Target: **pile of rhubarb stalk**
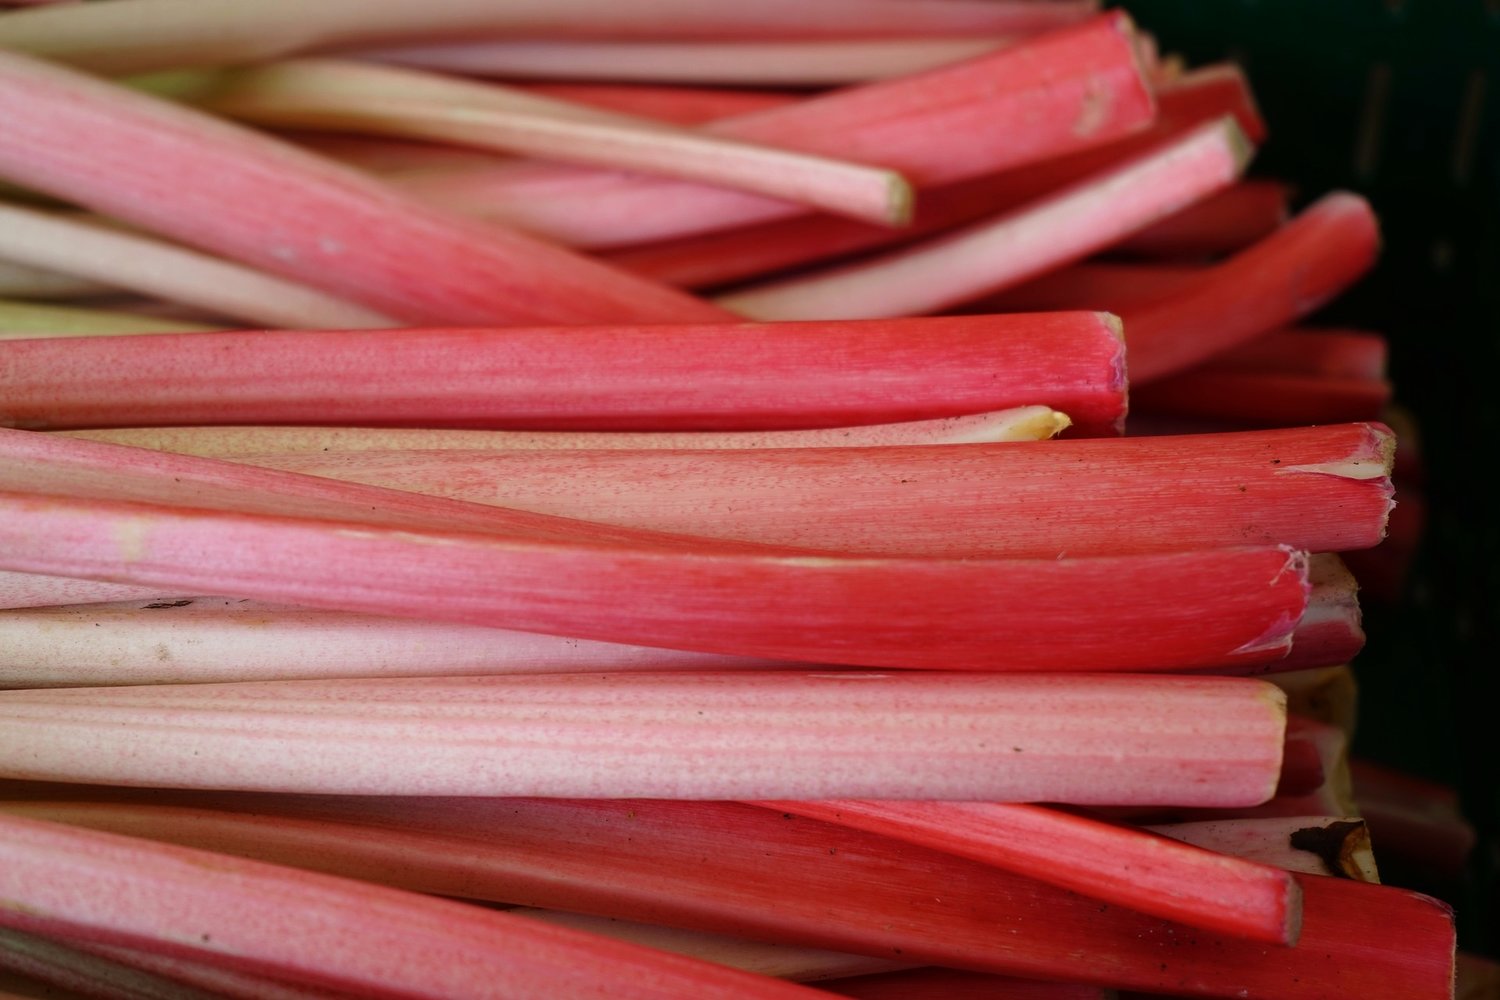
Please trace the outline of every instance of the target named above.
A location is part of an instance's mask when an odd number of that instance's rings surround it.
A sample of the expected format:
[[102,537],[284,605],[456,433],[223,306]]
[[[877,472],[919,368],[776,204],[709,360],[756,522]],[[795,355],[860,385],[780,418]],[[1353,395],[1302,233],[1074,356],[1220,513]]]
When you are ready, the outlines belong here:
[[422,0],[104,0],[24,5],[0,20],[0,825],[0,992],[18,996],[311,998],[316,997],[1101,998],[1105,995],[1424,1000],[1453,994],[1452,913],[1435,899],[1381,884],[1346,762],[1361,625],[1352,564],[1390,583],[1409,554],[1414,524],[1389,521],[1395,453],[1381,334],[1302,324],[1373,264],[1377,222],[1359,195],[1328,193],[1290,215],[1286,186],[1242,174],[1267,129],[1234,65],[1185,66],[1127,18],[1083,0]]

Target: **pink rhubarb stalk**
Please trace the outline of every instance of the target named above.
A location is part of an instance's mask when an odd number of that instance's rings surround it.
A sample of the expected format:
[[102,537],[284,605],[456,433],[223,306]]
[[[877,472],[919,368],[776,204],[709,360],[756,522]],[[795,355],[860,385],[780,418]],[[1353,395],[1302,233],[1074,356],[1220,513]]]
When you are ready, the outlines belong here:
[[1240,174],[1251,153],[1243,134],[1230,118],[1197,128],[1145,155],[1021,209],[897,253],[819,273],[756,286],[718,298],[719,303],[739,313],[761,319],[870,318],[928,313],[1021,283],[1028,278],[1089,255],[1229,184]]
[[284,327],[367,328],[396,326],[391,318],[300,285],[151,238],[53,214],[0,204],[0,256],[173,302],[183,303],[245,323]]
[[441,72],[515,79],[582,80],[762,87],[827,87],[866,82],[925,71],[983,55],[1019,41],[1019,35],[981,35],[977,37],[941,38],[695,41],[634,40],[504,40],[368,51],[359,56]]
[[790,105],[801,99],[796,95],[778,91],[764,91],[739,88],[715,88],[598,83],[534,83],[517,86],[528,92],[614,111],[651,118],[678,125],[698,125],[720,118],[727,118]]
[[216,423],[285,423],[570,430],[736,430],[808,428],[948,417],[1020,405],[1044,404],[1063,411],[1086,433],[1110,433],[1124,416],[1124,348],[1113,318],[1091,313],[1018,316],[923,318],[844,323],[730,324],[467,330],[451,329],[333,332],[259,332],[0,343],[0,424],[40,428]]
[[1253,544],[1285,544],[1318,552],[1366,548],[1379,544],[1392,503],[1390,472],[1395,438],[1382,424],[1341,424],[1322,427],[1220,434],[993,444],[829,448],[621,451],[361,451],[239,456],[238,461],[297,473],[656,531],[876,555],[1025,558],[1119,555]]
[[1209,850],[1305,874],[1334,876],[1372,883],[1380,882],[1367,826],[1362,819],[1320,816],[1214,820],[1158,825],[1151,828],[1162,835]]
[[1284,949],[1183,927],[948,854],[851,829],[735,803],[190,795],[155,792],[146,804],[12,803],[6,809],[337,872],[434,893],[505,900],[973,970],[1191,996],[1284,1000],[1365,996],[1410,1000],[1445,996],[1452,983],[1454,934],[1451,911],[1432,899],[1389,887],[1300,875],[1305,915],[1299,947]]
[[1305,559],[1300,553],[1276,547],[1106,558],[1026,560],[887,558],[807,554],[804,550],[726,551],[723,543],[668,536],[633,541],[551,540],[531,529],[485,532],[388,527],[366,521],[235,513],[155,504],[76,499],[32,493],[5,493],[0,499],[0,569],[158,586],[179,594],[213,593],[341,610],[475,624],[692,650],[870,666],[1037,670],[1134,670],[1259,664],[1282,658],[1306,600]]
[[1233,936],[1285,945],[1295,944],[1301,925],[1301,891],[1285,871],[1187,846],[1141,831],[1035,805],[953,801],[891,802],[841,800],[816,802],[764,802],[765,807],[886,836],[964,857],[1144,913]]
[[463,81],[411,70],[365,65],[351,60],[303,59],[243,70],[212,79],[206,94],[191,98],[200,108],[263,126],[343,130],[445,142],[556,161],[679,178],[785,199],[814,208],[888,224],[902,224],[910,218],[912,191],[903,178],[893,171],[746,142],[491,84]]
[[754,672],[589,674],[176,685],[0,691],[0,776],[37,780],[187,788],[347,794],[607,798],[914,798],[1214,807],[1253,806],[1272,797],[1281,765],[1285,696],[1265,682],[1245,678],[1029,676],[988,673]]
[[[897,170],[919,188],[975,177],[1104,143],[1147,125],[1154,111],[1153,99],[1140,75],[1124,15],[1111,14],[984,57],[910,76],[838,91],[781,108],[713,123],[707,130],[714,134]],[[469,208],[556,241],[598,248],[658,240],[796,215],[799,207],[784,202],[687,183],[550,165],[521,164],[468,173],[430,174],[405,181],[402,189],[447,206]]]
[[[1,176],[198,247],[317,287],[407,322],[489,323],[518,322],[582,323],[592,320],[705,321],[723,314],[702,302],[518,234],[459,220],[422,206],[366,175],[211,116],[11,52],[0,52]],[[198,26],[209,22],[196,11],[182,21]]]
[[[12,816],[0,816],[4,864],[0,866],[0,925],[77,940],[134,945],[170,956],[209,959],[246,971],[371,997],[548,996],[596,994],[625,997],[800,997],[814,994],[791,984],[456,903],[292,869]],[[331,925],[344,929],[333,938],[326,932]]]
[[183,0],[131,0],[122,8],[66,7],[9,14],[0,19],[0,46],[41,55],[100,72],[117,74],[202,65],[262,62],[301,51],[491,36],[758,38],[957,36],[1044,30],[1087,18],[1096,7],[1086,0],[1044,4],[963,0],[823,0],[813,9],[798,0],[765,0],[750,7],[672,0],[623,6],[597,0],[557,0],[545,3],[496,5],[478,0],[435,0],[416,6],[372,7],[361,0],[329,0],[311,11],[296,0],[266,0],[249,7],[227,0],[184,5]]
[[244,455],[411,450],[597,450],[829,448],[991,443],[1048,440],[1072,423],[1066,415],[1047,407],[1031,406],[947,418],[808,430],[699,432],[606,432],[434,430],[429,429],[290,426],[219,426],[128,428],[54,432],[60,435],[208,457],[236,459]]

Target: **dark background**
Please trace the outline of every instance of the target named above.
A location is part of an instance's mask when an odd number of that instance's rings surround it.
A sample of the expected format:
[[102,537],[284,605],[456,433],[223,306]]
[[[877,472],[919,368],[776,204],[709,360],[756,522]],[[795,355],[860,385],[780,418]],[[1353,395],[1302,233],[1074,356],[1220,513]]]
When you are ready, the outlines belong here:
[[1500,720],[1497,716],[1496,591],[1500,507],[1491,485],[1500,469],[1500,188],[1500,0],[1128,0],[1122,5],[1171,52],[1182,53],[1192,65],[1230,58],[1246,67],[1272,133],[1251,173],[1295,182],[1299,206],[1332,189],[1349,188],[1370,197],[1382,221],[1385,247],[1378,270],[1314,322],[1355,325],[1387,333],[1397,402],[1418,420],[1429,508],[1422,547],[1402,595],[1395,603],[1364,599],[1369,646],[1356,662],[1362,697],[1355,754],[1454,785],[1481,840],[1463,885],[1413,885],[1442,896],[1458,907],[1461,944],[1471,950],[1500,956]]

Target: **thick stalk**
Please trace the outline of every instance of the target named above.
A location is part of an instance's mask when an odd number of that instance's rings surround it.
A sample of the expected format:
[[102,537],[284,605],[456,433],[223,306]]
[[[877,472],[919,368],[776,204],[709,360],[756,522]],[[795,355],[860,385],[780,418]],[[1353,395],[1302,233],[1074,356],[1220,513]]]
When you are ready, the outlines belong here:
[[[731,673],[615,674],[281,682],[0,692],[0,776],[47,781],[338,794],[529,796],[589,798],[913,798],[1221,807],[1256,805],[1274,794],[1282,758],[1285,696],[1265,682],[1241,678],[1083,677],[929,673],[887,675],[753,671]],[[1282,911],[1283,934],[1294,934],[1295,916]],[[1211,736],[1199,723],[1214,718]]]
[[215,334],[0,343],[0,423],[37,428],[219,423],[295,423],[562,430],[737,430],[810,428],[946,417],[1023,405],[1047,405],[1063,411],[1086,433],[1110,433],[1124,416],[1124,350],[1117,324],[1105,314],[1075,314],[926,318],[845,323],[725,324],[464,330],[449,329],[331,332],[246,332],[229,339]]
[[297,473],[656,531],[874,555],[1038,558],[1178,551],[1250,544],[1286,544],[1316,552],[1366,548],[1379,544],[1393,499],[1389,473],[1395,438],[1380,424],[1342,424],[1316,428],[1222,434],[952,446],[636,451],[371,451],[239,456],[239,461]]

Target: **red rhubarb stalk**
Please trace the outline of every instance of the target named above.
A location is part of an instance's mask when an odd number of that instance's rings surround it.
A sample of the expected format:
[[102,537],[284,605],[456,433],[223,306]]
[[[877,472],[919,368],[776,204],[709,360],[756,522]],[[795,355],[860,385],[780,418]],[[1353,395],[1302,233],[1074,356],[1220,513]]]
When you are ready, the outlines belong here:
[[622,81],[761,87],[824,87],[852,84],[932,70],[945,65],[981,56],[1014,43],[1025,35],[982,35],[963,38],[693,41],[633,40],[505,40],[366,51],[359,56],[440,72],[517,79]]
[[1454,934],[1451,912],[1435,900],[1399,889],[1301,875],[1305,916],[1299,947],[1284,949],[1183,927],[961,858],[851,829],[735,803],[176,795],[157,791],[148,804],[17,803],[6,808],[402,885],[428,892],[520,902],[980,971],[1194,996],[1280,1000],[1377,996],[1391,1000],[1422,1000],[1447,995],[1452,983]]
[[250,7],[224,0],[186,5],[180,0],[130,0],[123,9],[80,7],[12,13],[0,19],[0,45],[115,74],[202,65],[261,62],[300,51],[492,36],[756,38],[956,36],[1043,30],[1087,18],[1096,6],[1083,0],[1049,4],[902,0],[823,0],[813,9],[798,0],[767,0],[750,7],[707,5],[692,0],[658,0],[624,7],[598,0],[576,0],[499,6],[474,0],[436,0],[417,6],[372,7],[360,0],[330,0],[311,11],[295,0],[268,0]]
[[1310,591],[1307,608],[1296,630],[1292,651],[1274,669],[1289,671],[1347,663],[1364,646],[1365,636],[1362,627],[1357,581],[1337,555],[1322,553],[1311,558],[1309,564]]
[[[1153,100],[1141,78],[1124,16],[1114,13],[984,57],[905,77],[842,90],[782,108],[713,123],[707,130],[714,134],[884,167],[899,172],[920,188],[984,175],[1104,143],[1146,125],[1154,112]],[[800,209],[787,203],[698,185],[560,166],[523,164],[473,172],[412,177],[402,185],[405,190],[450,207],[466,207],[560,242],[597,247],[645,242],[796,215]]]
[[1017,316],[923,318],[843,323],[641,326],[552,329],[248,332],[228,338],[215,334],[0,343],[0,424],[42,428],[218,423],[311,423],[395,426],[579,430],[732,430],[810,428],[955,416],[1020,405],[1044,404],[1063,411],[1086,433],[1110,433],[1124,416],[1124,349],[1113,318],[1090,313]]
[[265,426],[220,426],[129,428],[55,432],[61,435],[216,458],[238,458],[245,455],[410,450],[596,450],[875,447],[906,445],[964,444],[1046,440],[1070,426],[1069,417],[1047,407],[1032,406],[928,420],[806,430],[699,432],[606,432],[433,430],[418,428],[389,428]]
[[[1032,676],[970,673],[757,672],[603,674],[172,685],[0,692],[0,777],[187,788],[347,794],[516,796],[595,798],[915,798],[1215,807],[1252,806],[1272,797],[1283,757],[1284,695],[1268,683],[1245,678]],[[1282,935],[1295,927],[1283,885]],[[1203,732],[1203,718],[1214,718],[1214,732]]]
[[[794,985],[457,903],[268,864],[5,815],[0,883],[7,905],[0,908],[0,925],[72,939],[134,945],[171,956],[212,959],[246,971],[373,997],[605,995],[647,997],[797,997],[814,995]],[[344,928],[334,939],[326,933],[330,925]]]
[[[634,451],[361,451],[239,456],[238,461],[298,473],[657,531],[866,554],[1037,558],[1165,552],[1251,544],[1286,544],[1316,552],[1366,548],[1379,544],[1393,499],[1389,474],[1395,438],[1380,424],[1341,424],[1322,427],[1239,433],[952,446]],[[1079,510],[1108,512],[1107,517],[1081,518]]]
[[324,608],[475,624],[692,650],[859,665],[987,669],[1134,670],[1263,664],[1283,657],[1306,598],[1304,557],[1284,548],[1225,549],[1208,552],[1103,558],[1027,560],[887,558],[723,550],[724,545],[671,536],[649,541],[550,541],[534,532],[483,533],[379,526],[366,521],[233,513],[148,504],[6,492],[0,499],[0,569],[160,586],[178,594],[216,593]]
[[1355,194],[1337,193],[1325,196],[1271,236],[1214,268],[1183,292],[1154,304],[1126,311],[1124,317],[1130,338],[1130,372],[1133,382],[1143,383],[1184,370],[1222,351],[1289,324],[1314,311],[1361,276],[1373,263],[1379,237],[1369,204]]
[[283,327],[371,328],[397,325],[389,317],[297,284],[146,237],[48,213],[0,204],[0,256],[165,300],[185,304],[246,323]]
[[736,312],[759,319],[871,318],[928,313],[1021,283],[1028,278],[1089,255],[1229,184],[1240,174],[1251,153],[1243,134],[1230,118],[1197,128],[1149,153],[1025,207],[903,251],[835,269],[756,286],[718,298],[719,303]]
[[266,126],[354,131],[446,142],[549,160],[674,177],[781,198],[818,209],[889,224],[902,224],[910,218],[912,190],[894,171],[746,142],[491,84],[463,81],[411,70],[367,65],[350,60],[302,59],[213,77],[207,93],[190,97],[197,106],[236,119]]
[[[503,322],[579,323],[594,320],[706,321],[722,314],[707,304],[518,234],[465,222],[424,207],[357,171],[213,117],[18,54],[0,52],[0,123],[7,140],[0,148],[0,176],[266,271],[316,283],[319,288],[408,322],[494,323]],[[207,21],[196,15],[181,20],[199,26]]]
[[765,807],[859,829],[968,858],[1133,910],[1237,937],[1286,945],[1295,944],[1301,925],[1301,890],[1285,871],[1191,847],[1148,833],[1036,805],[946,801],[892,802],[840,800],[816,802],[763,802]]
[[1296,374],[1226,369],[1211,362],[1212,367],[1202,366],[1152,381],[1134,390],[1131,404],[1142,413],[1219,421],[1248,426],[1283,426],[1377,419],[1393,397],[1390,381],[1346,376]]

